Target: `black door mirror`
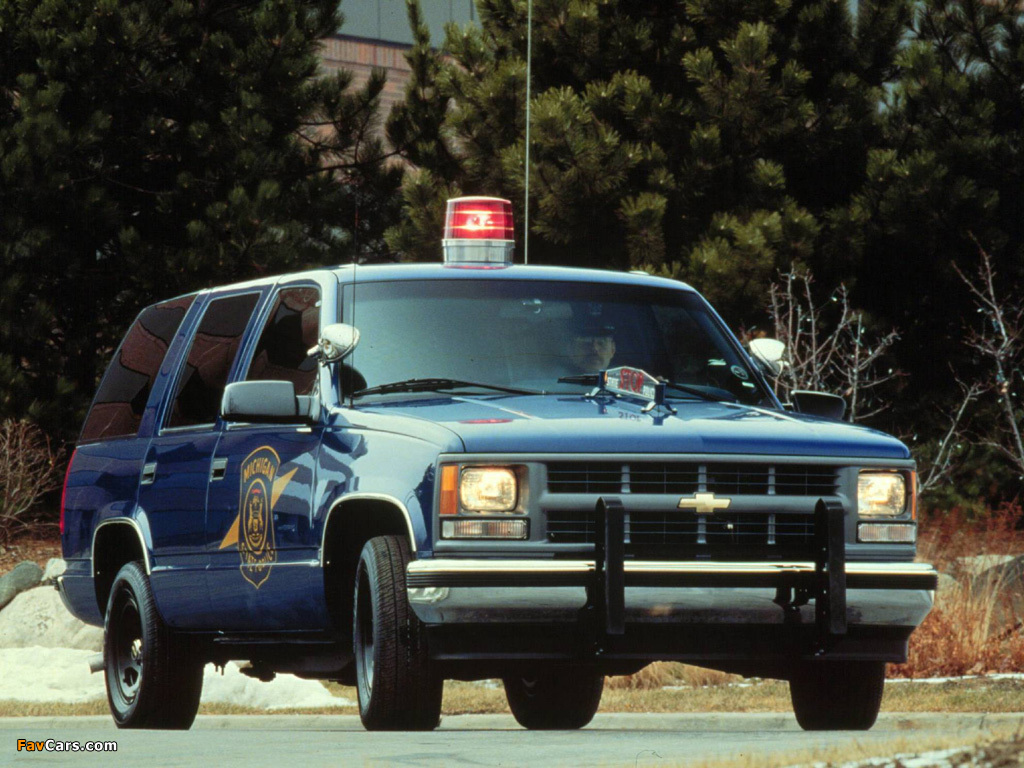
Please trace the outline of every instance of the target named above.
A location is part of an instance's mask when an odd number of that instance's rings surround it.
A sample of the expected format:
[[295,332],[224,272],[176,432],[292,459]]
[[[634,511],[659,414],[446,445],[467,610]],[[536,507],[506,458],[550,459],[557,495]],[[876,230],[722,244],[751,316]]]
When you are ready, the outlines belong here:
[[294,384],[289,381],[249,381],[229,384],[225,389],[221,405],[221,415],[226,421],[260,423],[311,424],[317,421],[313,412],[315,405],[315,397],[296,397]]
[[795,410],[799,413],[837,420],[842,420],[846,410],[846,403],[843,397],[828,393],[812,391],[794,390],[789,394]]

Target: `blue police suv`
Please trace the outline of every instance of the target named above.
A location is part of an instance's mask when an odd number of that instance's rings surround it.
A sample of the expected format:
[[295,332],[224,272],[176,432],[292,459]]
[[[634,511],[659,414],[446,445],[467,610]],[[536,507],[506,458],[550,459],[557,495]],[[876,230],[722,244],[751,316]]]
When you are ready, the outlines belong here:
[[599,707],[605,675],[632,674],[654,660],[678,660],[732,672],[789,680],[796,719],[806,729],[867,729],[878,715],[886,662],[904,661],[909,636],[931,608],[937,573],[915,561],[915,465],[906,447],[893,437],[841,421],[843,401],[822,393],[799,393],[784,407],[769,386],[783,353],[776,341],[743,349],[705,299],[685,284],[644,275],[513,265],[510,204],[493,197],[450,200],[442,265],[341,266],[201,291],[144,308],[129,330],[102,379],[68,470],[62,501],[61,537],[68,568],[57,586],[70,612],[105,631],[103,665],[111,713],[120,728],[189,728],[198,708],[205,664],[245,661],[244,672],[265,681],[280,672],[356,685],[362,721],[367,729],[433,729],[439,722],[444,679],[502,678],[513,716],[528,729],[580,728]]

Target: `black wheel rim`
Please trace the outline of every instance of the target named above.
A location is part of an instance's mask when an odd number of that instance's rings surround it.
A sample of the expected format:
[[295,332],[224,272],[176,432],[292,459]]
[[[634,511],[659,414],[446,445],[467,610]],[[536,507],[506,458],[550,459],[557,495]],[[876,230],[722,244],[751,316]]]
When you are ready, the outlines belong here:
[[370,597],[370,591],[369,580],[365,571],[360,571],[357,593],[356,622],[355,633],[357,640],[356,654],[357,658],[357,669],[368,694],[372,691],[374,664],[374,635],[372,603]]
[[124,591],[115,607],[115,616],[113,644],[111,649],[113,653],[113,683],[120,699],[127,705],[133,703],[138,694],[144,669],[143,662],[143,637],[140,613],[135,597],[132,593]]

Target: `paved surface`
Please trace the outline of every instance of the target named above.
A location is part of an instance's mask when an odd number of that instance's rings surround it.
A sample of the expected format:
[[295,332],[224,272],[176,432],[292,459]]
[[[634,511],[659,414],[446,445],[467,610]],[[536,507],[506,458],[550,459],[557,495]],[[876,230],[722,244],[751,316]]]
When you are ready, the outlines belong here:
[[[289,768],[353,766],[642,766],[681,765],[704,759],[792,752],[857,742],[865,747],[877,742],[880,755],[886,754],[896,740],[932,735],[955,735],[961,744],[972,744],[993,725],[1024,722],[1024,715],[883,714],[870,732],[804,733],[791,715],[737,714],[705,715],[599,714],[588,728],[574,732],[528,732],[518,727],[510,716],[486,715],[446,717],[438,730],[428,733],[366,733],[355,716],[200,716],[190,732],[118,731],[108,717],[42,718],[0,718],[0,765],[179,766],[242,768],[271,765]],[[17,751],[18,739],[71,741],[116,740],[117,753],[97,754]]]

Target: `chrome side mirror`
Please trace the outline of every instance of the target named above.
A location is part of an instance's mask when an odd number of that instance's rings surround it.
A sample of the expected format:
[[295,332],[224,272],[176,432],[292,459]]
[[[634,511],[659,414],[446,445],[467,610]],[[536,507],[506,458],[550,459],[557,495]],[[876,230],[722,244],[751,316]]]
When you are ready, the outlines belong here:
[[312,414],[313,400],[307,396],[296,396],[294,383],[290,381],[276,380],[235,382],[227,385],[222,396],[221,415],[225,421],[234,422],[294,424],[313,424],[318,419]]
[[759,338],[752,340],[749,344],[749,350],[755,361],[759,363],[766,373],[776,376],[780,375],[785,365],[784,356],[787,347],[783,342],[769,338]]
[[311,356],[317,356],[322,364],[328,364],[341,361],[353,351],[359,342],[360,336],[358,329],[353,326],[342,323],[327,325],[322,331],[320,339],[317,345],[308,350],[307,354]]

